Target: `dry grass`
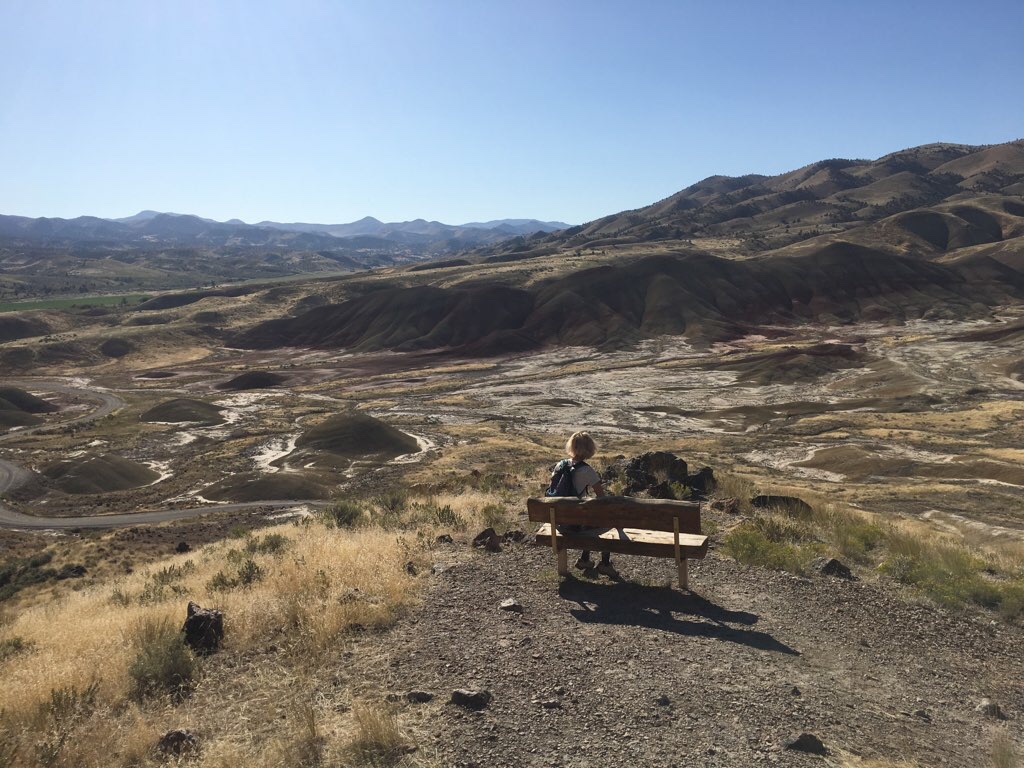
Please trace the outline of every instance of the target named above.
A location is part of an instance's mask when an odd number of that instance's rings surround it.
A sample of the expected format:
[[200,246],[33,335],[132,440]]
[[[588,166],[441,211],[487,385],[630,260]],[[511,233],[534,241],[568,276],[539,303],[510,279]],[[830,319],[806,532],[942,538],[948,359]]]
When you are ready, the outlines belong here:
[[990,753],[992,768],[1018,768],[1020,761],[1019,753],[1013,739],[1007,731],[999,730],[994,735],[991,746]]
[[[415,537],[375,527],[345,530],[314,523],[280,527],[262,538],[228,541],[167,560],[109,585],[68,593],[46,605],[29,607],[6,621],[0,631],[0,642],[18,637],[17,664],[2,662],[5,685],[0,688],[0,756],[16,749],[11,765],[116,765],[145,764],[160,733],[185,721],[200,722],[209,742],[203,753],[201,765],[269,765],[312,765],[333,740],[320,722],[320,711],[301,696],[317,685],[317,677],[352,628],[386,627],[417,597],[416,580],[406,572],[405,563],[423,557]],[[198,665],[198,685],[182,705],[147,687],[147,698],[134,705],[139,676],[131,674],[141,649],[164,637],[158,628],[180,626],[188,599],[225,612],[225,650]],[[209,587],[216,574],[251,562],[258,566],[264,578],[213,592]],[[278,747],[257,750],[254,738],[269,724],[280,734]],[[249,659],[273,648],[274,663],[250,663]],[[276,728],[277,712],[288,701],[285,713],[288,728]],[[327,720],[337,734],[344,733],[343,723]],[[334,735],[336,752],[345,739]],[[171,678],[181,672],[172,666]]]

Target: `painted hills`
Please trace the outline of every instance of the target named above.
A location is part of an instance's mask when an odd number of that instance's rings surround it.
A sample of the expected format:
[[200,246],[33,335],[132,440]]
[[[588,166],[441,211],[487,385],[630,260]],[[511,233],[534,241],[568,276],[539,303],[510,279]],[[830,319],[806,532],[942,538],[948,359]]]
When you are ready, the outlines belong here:
[[[483,251],[437,265],[438,278],[419,267],[406,273],[410,279],[385,282],[341,302],[260,323],[237,333],[231,343],[248,349],[293,346],[371,350],[446,350],[464,354],[490,355],[552,345],[621,346],[661,334],[684,334],[696,342],[710,342],[779,326],[806,322],[847,323],[862,320],[897,323],[916,318],[945,319],[988,316],[991,308],[1024,299],[1024,141],[988,147],[936,144],[895,153],[874,161],[828,160],[779,176],[711,177],[647,208],[621,213],[547,236],[537,236],[502,253]],[[567,274],[557,263],[587,250],[602,254],[600,265]],[[523,267],[504,272],[489,265],[518,263]],[[544,271],[557,273],[541,280]]]

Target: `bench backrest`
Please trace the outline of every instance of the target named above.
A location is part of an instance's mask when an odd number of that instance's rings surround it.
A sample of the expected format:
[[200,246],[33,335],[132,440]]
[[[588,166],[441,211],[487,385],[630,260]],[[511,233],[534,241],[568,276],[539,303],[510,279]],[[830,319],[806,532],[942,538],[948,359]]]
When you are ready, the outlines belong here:
[[680,533],[701,534],[699,504],[692,502],[626,497],[607,496],[599,498],[579,499],[572,497],[529,498],[527,504],[530,522],[549,523],[554,509],[556,525],[582,525],[599,528],[632,528],[673,532],[678,518]]

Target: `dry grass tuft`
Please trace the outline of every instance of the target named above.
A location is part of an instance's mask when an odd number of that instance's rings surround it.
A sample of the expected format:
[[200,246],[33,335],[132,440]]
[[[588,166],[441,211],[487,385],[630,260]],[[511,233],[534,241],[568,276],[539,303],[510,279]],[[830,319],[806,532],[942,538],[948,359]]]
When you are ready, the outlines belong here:
[[353,731],[351,739],[345,750],[355,765],[363,765],[379,767],[399,765],[410,752],[413,746],[410,740],[403,732],[395,715],[388,710],[378,705],[364,703],[354,705],[352,710],[353,724]]
[[990,754],[991,758],[991,764],[993,768],[1018,768],[1020,765],[1020,757],[1013,739],[1007,731],[1003,730],[998,730],[993,737]]

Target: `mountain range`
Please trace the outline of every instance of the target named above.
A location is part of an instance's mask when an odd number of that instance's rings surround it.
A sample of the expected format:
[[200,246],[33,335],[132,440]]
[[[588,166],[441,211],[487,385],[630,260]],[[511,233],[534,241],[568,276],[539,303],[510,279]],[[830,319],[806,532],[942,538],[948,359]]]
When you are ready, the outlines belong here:
[[282,223],[266,221],[251,225],[237,219],[221,222],[193,215],[144,210],[132,216],[116,219],[83,216],[71,219],[51,218],[33,218],[0,215],[0,245],[23,245],[70,246],[81,244],[150,248],[157,247],[284,247],[292,249],[330,250],[351,245],[345,241],[360,237],[377,239],[380,249],[397,245],[431,253],[498,241],[519,235],[553,231],[570,226],[560,222],[512,219],[462,225],[452,225],[420,219],[406,222],[384,223],[370,216],[349,224]]
[[[903,150],[876,160],[825,160],[779,176],[710,177],[652,205],[546,235],[524,237],[435,265],[446,272],[435,283],[398,285],[260,324],[238,335],[233,344],[255,348],[285,346],[412,350],[444,349],[486,355],[553,344],[619,346],[662,334],[682,334],[703,343],[751,333],[779,333],[767,327],[807,322],[850,323],[864,320],[899,323],[913,318],[950,319],[987,316],[993,307],[1024,302],[1024,140],[991,146],[936,144]],[[489,263],[520,262],[516,271],[488,270]],[[564,273],[566,255],[588,268]]]

